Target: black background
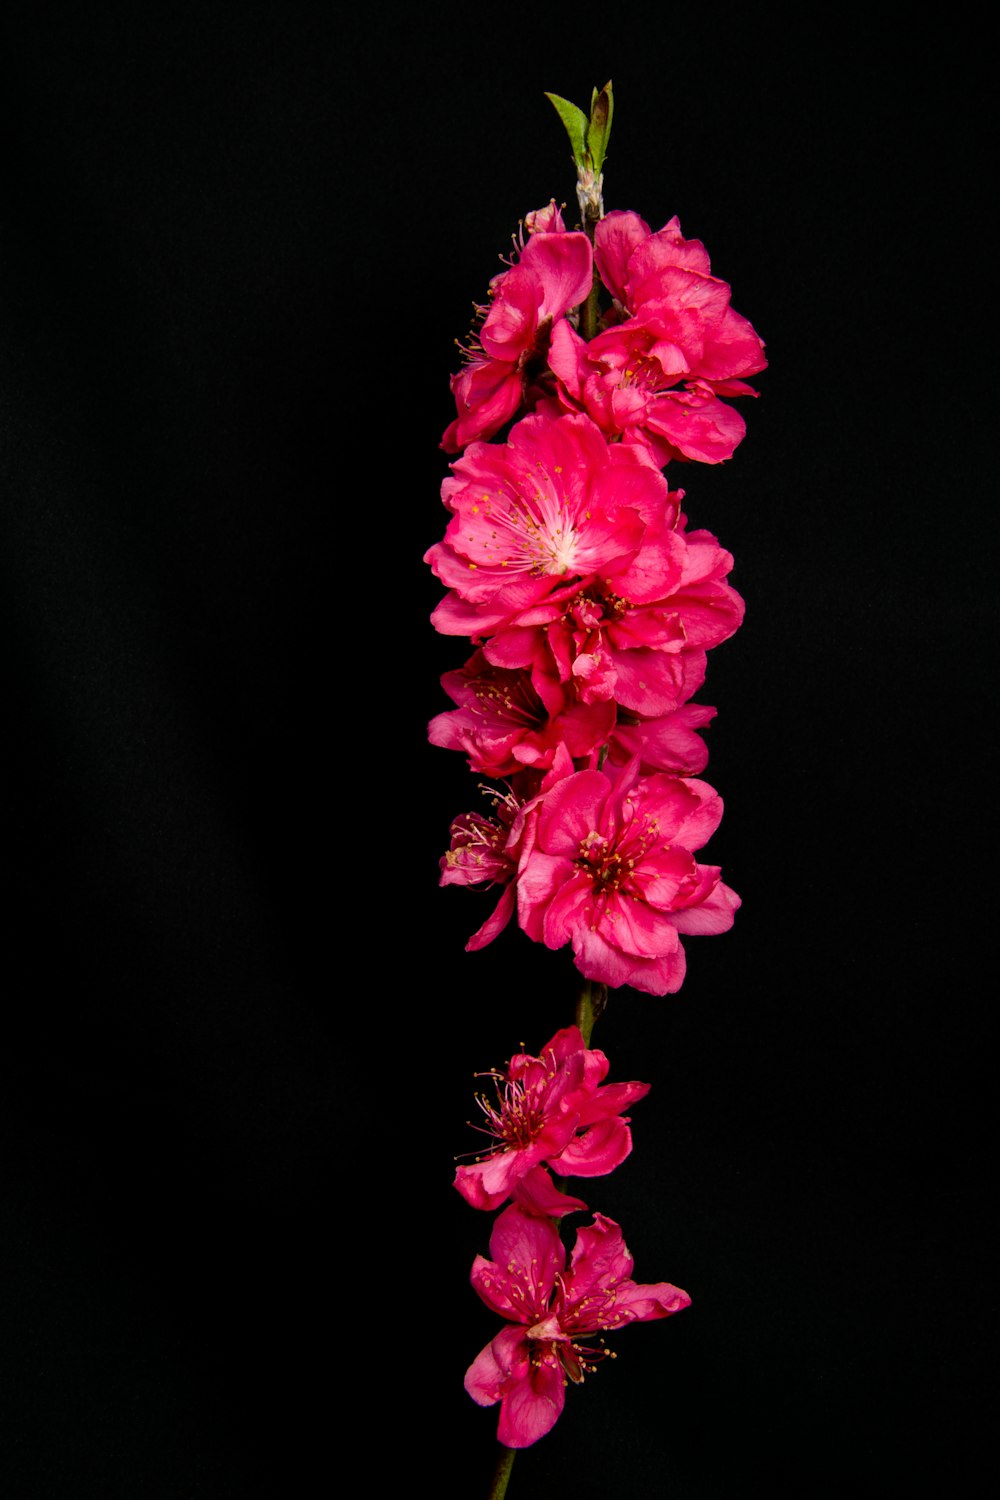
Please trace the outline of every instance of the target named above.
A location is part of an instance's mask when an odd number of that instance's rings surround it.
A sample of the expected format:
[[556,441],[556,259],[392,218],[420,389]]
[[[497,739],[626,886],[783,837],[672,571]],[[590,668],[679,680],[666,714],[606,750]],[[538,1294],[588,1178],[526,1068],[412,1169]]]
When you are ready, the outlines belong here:
[[462,1373],[497,1325],[466,1284],[490,1225],[451,1190],[452,1155],[468,1147],[472,1072],[542,1043],[572,1016],[573,964],[511,932],[478,956],[462,952],[490,899],[435,886],[449,819],[477,799],[462,758],[425,745],[424,722],[446,705],[436,679],[463,656],[425,623],[439,593],[420,556],[439,535],[453,349],[525,210],[572,195],[572,165],[544,89],[585,101],[611,75],[617,106],[605,200],[702,238],[772,360],[732,463],[679,470],[691,517],[733,551],[748,621],[712,658],[703,700],[718,705],[707,774],[728,805],[713,851],[745,903],[731,935],[688,945],[689,979],[676,998],[619,993],[596,1034],[617,1078],[647,1078],[630,1161],[584,1196],[624,1224],[640,1280],[672,1279],[695,1305],[668,1325],[629,1329],[548,1438],[517,1460],[510,1495],[700,1496],[964,1493],[973,1469],[995,1300],[984,1240],[987,979],[972,954],[994,922],[986,903],[994,545],[985,451],[995,293],[984,245],[985,99],[971,27],[847,28],[837,14],[763,23],[749,10],[642,8],[334,15],[328,7],[7,7],[0,336],[7,729],[2,1251],[5,1492],[14,1497],[202,1497],[322,1493],[338,1479],[389,1493],[427,1464],[434,1494],[486,1497],[496,1421],[464,1396]]

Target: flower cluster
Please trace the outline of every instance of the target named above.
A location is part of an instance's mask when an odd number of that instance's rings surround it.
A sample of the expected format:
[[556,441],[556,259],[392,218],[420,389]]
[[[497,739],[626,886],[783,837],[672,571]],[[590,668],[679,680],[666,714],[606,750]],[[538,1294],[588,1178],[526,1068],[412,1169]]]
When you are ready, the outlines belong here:
[[[473,950],[493,940],[514,915],[527,936],[552,948],[571,945],[578,970],[590,980],[660,995],[677,991],[686,972],[682,935],[724,932],[740,902],[716,867],[694,858],[718,825],[722,802],[700,776],[708,759],[701,731],[716,711],[692,700],[705,679],[707,652],[733,634],[743,618],[743,602],[728,580],[733,559],[709,531],[690,529],[682,507],[684,492],[669,485],[663,469],[674,461],[716,463],[731,456],[745,429],[729,398],[755,394],[744,378],[764,368],[763,346],[750,324],[731,307],[729,286],[713,275],[704,245],[684,238],[676,217],[656,233],[633,212],[611,212],[588,234],[566,230],[561,213],[552,205],[528,215],[512,264],[492,281],[477,340],[452,385],[457,409],[442,446],[459,453],[441,490],[449,524],[425,557],[446,591],[431,618],[439,633],[467,638],[473,653],[441,682],[454,707],[431,719],[430,741],[464,753],[473,772],[503,783],[486,789],[493,806],[457,817],[441,867],[441,883],[500,889],[499,902],[467,944]],[[608,303],[589,340],[582,335],[580,309],[596,277]]]
[[602,1177],[632,1152],[629,1109],[649,1091],[645,1082],[607,1084],[608,1060],[589,1044],[591,986],[629,986],[656,996],[678,991],[686,974],[682,937],[726,932],[740,903],[715,864],[697,858],[722,819],[722,800],[701,775],[709,757],[701,733],[716,710],[693,701],[706,676],[707,652],[731,637],[743,619],[743,602],[728,580],[733,560],[710,531],[692,529],[664,470],[679,463],[717,463],[731,457],[745,430],[732,399],[756,394],[746,379],[766,367],[761,339],[730,303],[730,287],[713,274],[704,245],[684,237],[676,217],[655,233],[635,212],[603,213],[601,169],[611,120],[611,85],[594,94],[590,116],[550,94],[573,143],[586,232],[569,230],[554,203],[527,216],[507,268],[493,279],[452,391],[457,409],[441,445],[455,457],[441,491],[448,525],[425,557],[445,591],[431,618],[439,633],[467,639],[472,654],[441,680],[452,707],[430,720],[431,743],[463,753],[474,775],[490,778],[487,804],[454,819],[440,881],[495,892],[491,907],[466,947],[480,950],[514,918],[529,938],[554,950],[568,946],[586,983],[577,1024],[558,1031],[538,1055],[517,1052],[478,1097],[480,1148],[457,1168],[454,1185],[473,1208],[497,1213],[487,1258],[475,1258],[471,1284],[504,1325],[467,1370],[465,1388],[480,1406],[500,1405],[498,1439],[510,1449],[527,1447],[550,1430],[562,1411],[566,1389],[611,1357],[602,1335],[631,1322],[663,1319],[689,1305],[688,1295],[669,1283],[637,1284],[620,1226],[600,1212],[579,1229],[569,1255],[557,1224],[588,1205],[565,1189],[564,1179]]
[[587,1205],[559,1190],[548,1172],[591,1178],[614,1170],[632,1150],[629,1120],[621,1112],[649,1092],[646,1083],[604,1084],[610,1065],[602,1052],[586,1047],[578,1026],[559,1031],[537,1056],[515,1053],[504,1073],[494,1072],[495,1100],[477,1096],[489,1144],[473,1164],[459,1167],[454,1184],[472,1206],[492,1211],[513,1198],[493,1224],[489,1260],[477,1256],[472,1268],[471,1283],[486,1305],[506,1320],[504,1327],[479,1354],[466,1373],[465,1388],[479,1405],[500,1404],[498,1440],[509,1448],[527,1447],[550,1430],[562,1411],[566,1384],[582,1382],[606,1357],[615,1358],[598,1335],[633,1322],[664,1318],[688,1305],[688,1295],[670,1283],[638,1284],[631,1279],[632,1260],[618,1224],[600,1213],[578,1230],[570,1262],[554,1221]]

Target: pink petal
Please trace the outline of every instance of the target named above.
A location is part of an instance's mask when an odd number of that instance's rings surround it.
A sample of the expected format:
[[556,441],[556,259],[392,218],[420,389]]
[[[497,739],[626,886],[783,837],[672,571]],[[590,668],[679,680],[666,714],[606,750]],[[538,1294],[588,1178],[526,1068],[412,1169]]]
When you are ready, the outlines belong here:
[[595,227],[594,249],[597,268],[603,282],[620,304],[625,304],[629,261],[636,248],[651,236],[650,226],[634,212],[616,210],[609,213]]
[[561,1063],[576,1054],[587,1050],[584,1046],[582,1034],[578,1026],[572,1025],[559,1030],[542,1049],[541,1056],[546,1059],[551,1055],[555,1060]]
[[539,279],[525,263],[525,259],[498,278],[490,310],[480,330],[480,344],[488,357],[514,364],[522,353],[531,349],[540,320],[539,305],[541,294]]
[[492,942],[508,924],[515,908],[516,883],[512,881],[504,887],[499,901],[492,914],[470,938],[466,945],[466,951],[477,951]]
[[545,911],[542,928],[543,942],[551,949],[557,949],[570,942],[577,927],[587,922],[587,910],[592,898],[592,880],[585,872],[577,871],[556,892]]
[[[734,891],[719,880],[710,894],[699,903],[670,913],[669,920],[678,932],[695,935],[712,935],[727,931],[732,927],[735,913],[741,905],[741,899]],[[715,867],[699,867],[699,871],[711,868]]]
[[620,1226],[614,1221],[601,1214],[595,1214],[593,1224],[579,1227],[567,1274],[563,1278],[567,1302],[575,1306],[585,1297],[609,1291],[617,1283],[631,1276],[633,1258],[626,1245]]
[[574,872],[573,862],[564,856],[550,856],[535,849],[521,867],[517,884],[518,920],[521,927],[533,941],[544,942],[544,926],[547,907],[553,896]]
[[541,808],[538,833],[540,847],[547,853],[575,858],[582,840],[599,825],[600,814],[609,791],[607,779],[598,771],[583,771],[565,779],[546,796]]
[[579,1107],[579,1117],[578,1124],[582,1127],[621,1113],[626,1109],[646,1096],[650,1090],[651,1085],[635,1081],[624,1083],[606,1085],[598,1089],[591,1100]]
[[631,725],[617,724],[610,743],[610,757],[612,764],[619,764],[639,752],[644,773],[665,772],[685,776],[696,775],[707,765],[708,749],[696,730],[709,722],[716,715],[716,710],[707,706],[688,704],[672,713]]
[[490,437],[515,414],[522,401],[524,380],[511,362],[489,359],[469,366],[452,379],[451,388],[456,400],[457,416],[443,435],[441,446],[447,453],[456,452],[472,441]]
[[586,351],[588,346],[564,318],[553,327],[549,353],[549,365],[571,396],[580,401],[583,396],[583,384],[587,370]]
[[621,951],[611,946],[600,934],[584,924],[575,929],[573,940],[573,949],[577,967],[585,977],[616,988],[633,982],[633,975],[640,970],[641,961],[627,958]]
[[531,1171],[547,1154],[545,1145],[537,1142],[522,1150],[502,1151],[479,1162],[460,1165],[457,1169],[453,1185],[472,1207],[489,1211],[497,1209],[512,1194],[520,1179]]
[[645,1321],[662,1319],[686,1308],[691,1302],[690,1296],[684,1291],[669,1283],[639,1284],[629,1281],[616,1288],[616,1311],[629,1315],[617,1321]]
[[586,1202],[563,1193],[557,1189],[549,1173],[542,1167],[536,1167],[516,1184],[514,1191],[514,1201],[536,1215],[559,1218],[569,1213],[587,1209]]
[[529,1364],[530,1349],[521,1329],[508,1327],[484,1348],[469,1367],[464,1382],[466,1391],[481,1406],[493,1405],[500,1400],[505,1383],[510,1379],[512,1370]]
[[545,1220],[512,1205],[498,1216],[490,1240],[490,1253],[494,1260],[505,1267],[510,1265],[530,1271],[532,1281],[539,1298],[547,1302],[553,1288],[555,1276],[565,1266],[565,1249],[554,1227]]
[[712,397],[679,392],[664,392],[649,416],[648,427],[654,435],[665,437],[676,450],[686,458],[709,463],[718,463],[730,458],[745,434],[745,421],[735,409]]
[[558,319],[586,298],[590,291],[592,276],[592,253],[588,237],[581,232],[539,233],[532,236],[521,257],[520,264],[528,267],[538,277],[542,291],[538,318]]
[[564,1377],[555,1356],[550,1352],[536,1365],[529,1364],[526,1373],[513,1373],[503,1397],[498,1428],[498,1440],[506,1446],[517,1449],[529,1446],[549,1432],[562,1412],[565,1399]]
[[675,215],[663,229],[649,236],[638,246],[629,266],[629,292],[634,305],[656,296],[667,273],[674,268],[680,268],[706,276],[710,274],[710,261],[702,241],[684,239],[678,219]]
[[615,700],[628,710],[646,717],[658,717],[682,705],[689,678],[688,665],[683,659],[688,653],[670,654],[646,648],[612,652],[616,671]]
[[618,1116],[593,1125],[582,1134],[573,1139],[559,1157],[553,1160],[552,1165],[562,1175],[587,1177],[607,1174],[620,1164],[631,1153],[632,1141],[629,1126]]
[[[660,996],[680,990],[686,966],[684,951],[678,940],[676,951],[650,959],[629,956],[614,948],[599,934],[585,927],[577,929],[573,945],[577,967],[584,976],[617,987],[627,984],[643,992]],[[675,916],[664,917],[664,925],[672,925]]]

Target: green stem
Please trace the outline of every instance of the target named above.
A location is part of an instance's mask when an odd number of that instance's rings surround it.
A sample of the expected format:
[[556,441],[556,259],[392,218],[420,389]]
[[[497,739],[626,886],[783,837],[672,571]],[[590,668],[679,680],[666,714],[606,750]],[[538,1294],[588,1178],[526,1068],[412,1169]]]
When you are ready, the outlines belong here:
[[594,1022],[592,1003],[592,990],[591,981],[586,980],[578,996],[574,1020],[580,1030],[583,1037],[584,1046],[589,1048],[590,1040]]
[[595,271],[590,292],[586,300],[581,306],[580,315],[580,331],[582,337],[587,343],[596,336],[600,314],[599,299],[600,281]]
[[593,1028],[607,1004],[608,992],[606,985],[585,980],[577,1000],[574,1020],[581,1032],[585,1047],[589,1048]]
[[498,1460],[488,1500],[502,1500],[506,1493],[511,1471],[516,1454],[516,1450],[501,1446],[501,1453]]
[[[593,247],[596,225],[603,216],[602,177],[581,173],[577,191],[581,209],[583,227]],[[586,300],[580,307],[580,334],[587,343],[596,336],[600,317],[600,307],[599,302],[601,283],[595,263],[591,286]]]

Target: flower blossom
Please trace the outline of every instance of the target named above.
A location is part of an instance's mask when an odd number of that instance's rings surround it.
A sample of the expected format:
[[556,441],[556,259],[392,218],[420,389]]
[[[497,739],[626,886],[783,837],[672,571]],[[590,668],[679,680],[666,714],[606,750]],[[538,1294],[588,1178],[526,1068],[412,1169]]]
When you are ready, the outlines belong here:
[[738,629],[744,614],[743,600],[726,580],[733,559],[709,532],[685,533],[683,517],[667,512],[650,518],[633,560],[626,566],[597,567],[589,576],[568,580],[557,590],[498,629],[484,647],[485,658],[497,666],[529,668],[534,682],[550,674],[563,683],[573,682],[581,702],[592,703],[611,697],[623,710],[646,720],[675,712],[704,681],[706,651],[722,643]]
[[591,1225],[580,1227],[568,1268],[565,1249],[553,1224],[513,1204],[497,1217],[490,1242],[491,1260],[477,1256],[470,1275],[474,1289],[489,1308],[508,1320],[505,1328],[482,1350],[465,1375],[465,1389],[480,1406],[501,1403],[498,1440],[510,1448],[525,1448],[549,1432],[563,1410],[567,1380],[580,1383],[608,1353],[595,1335],[633,1322],[663,1319],[691,1304],[688,1294],[669,1283],[637,1284],[631,1278],[633,1260],[617,1223],[597,1213]]
[[531,805],[531,836],[524,841],[517,874],[518,921],[529,937],[554,949],[571,942],[577,967],[585,977],[616,987],[626,983],[653,995],[678,991],[686,969],[680,934],[716,934],[730,929],[740,898],[721,881],[719,867],[697,864],[693,852],[706,843],[721,821],[722,801],[706,782],[661,775],[641,777],[636,756],[623,769],[584,770],[560,779]]
[[451,388],[456,400],[457,415],[444,434],[441,447],[453,453],[475,439],[489,438],[519,412],[535,380],[544,373],[551,331],[590,291],[592,279],[592,249],[585,233],[565,231],[559,211],[553,205],[528,216],[530,237],[515,264],[494,278],[489,289],[490,305],[478,334],[478,346],[469,350],[467,366],[451,379]]
[[[571,676],[563,683],[543,670],[537,674],[494,667],[479,649],[462,669],[444,674],[441,683],[458,707],[433,718],[427,728],[431,744],[466,752],[471,770],[497,779],[515,775],[526,767],[551,768],[562,745],[576,763],[590,759],[606,743],[612,764],[622,765],[638,752],[642,771],[689,776],[698,774],[707,766],[708,750],[697,731],[709,723],[717,711],[713,707],[690,703],[650,719],[618,709],[610,697],[582,701],[580,687],[587,693],[588,681]],[[704,653],[686,653],[677,688],[677,698],[686,697],[702,681]],[[539,679],[542,692],[535,691]]]
[[442,483],[442,499],[452,514],[443,541],[430,548],[424,557],[449,592],[430,618],[441,634],[481,637],[516,621],[568,581],[597,574],[613,577],[627,569],[642,545],[648,519],[661,516],[672,500],[660,471],[635,449],[608,444],[595,424],[585,415],[568,415],[554,419],[537,413],[518,422],[504,445],[476,443],[452,465],[453,475]]
[[[443,540],[424,556],[449,592],[431,615],[438,631],[482,640],[486,662],[509,671],[528,670],[540,705],[532,704],[530,731],[541,727],[543,704],[549,718],[570,711],[572,700],[589,705],[612,699],[629,713],[647,719],[674,712],[699,688],[704,676],[705,652],[730,636],[743,620],[743,601],[726,579],[733,560],[709,532],[687,532],[679,507],[683,491],[671,492],[658,468],[638,448],[606,443],[597,426],[585,415],[555,418],[539,413],[518,422],[505,445],[474,444],[455,465],[441,492],[452,515]],[[521,734],[516,758],[546,765],[555,736],[531,743]],[[593,733],[594,720],[567,720],[567,732],[578,746],[581,732]],[[434,726],[454,744],[460,720]],[[466,712],[460,724],[466,732],[472,729]]]
[[643,719],[636,716],[621,716],[608,743],[608,758],[613,766],[622,766],[637,754],[641,773],[647,774],[662,772],[685,777],[695,776],[705,769],[708,759],[708,748],[697,731],[712,721],[718,711],[712,706],[687,703],[672,712],[655,718]]
[[729,285],[711,274],[709,257],[700,241],[684,239],[676,216],[656,234],[636,213],[615,211],[595,226],[595,260],[599,273],[625,317],[587,343],[565,322],[554,329],[549,357],[566,409],[586,411],[608,436],[644,446],[661,467],[676,458],[715,463],[730,457],[746,431],[742,417],[718,397],[757,394],[743,378],[767,367],[762,343],[749,322],[731,308]]
[[533,838],[534,826],[527,818],[538,794],[573,772],[573,763],[565,746],[560,744],[555,751],[552,768],[544,776],[533,770],[523,770],[510,780],[506,792],[484,785],[480,789],[491,799],[494,818],[473,811],[457,817],[450,826],[451,841],[449,849],[439,861],[441,886],[456,884],[469,886],[502,887],[500,899],[494,911],[466,944],[466,951],[475,951],[488,944],[506,927],[515,909],[517,868],[526,843]]
[[[602,1086],[610,1067],[603,1051],[585,1048],[579,1028],[574,1025],[557,1032],[538,1057],[523,1053],[512,1055],[506,1073],[492,1073],[496,1088],[496,1103],[481,1093],[476,1097],[485,1122],[477,1127],[492,1139],[484,1153],[472,1164],[458,1166],[454,1185],[471,1206],[494,1211],[525,1179],[545,1162],[562,1176],[602,1176],[619,1166],[632,1149],[629,1121],[620,1112],[646,1095],[650,1085],[637,1082]],[[545,1192],[544,1176],[535,1180],[536,1189]]]
[[491,788],[483,788],[491,799],[495,818],[474,812],[459,815],[450,826],[451,845],[440,861],[440,885],[458,884],[467,886],[502,887],[500,898],[492,913],[466,944],[466,951],[475,951],[492,941],[508,924],[515,910],[515,880],[518,860],[519,834],[523,827],[522,810],[525,802],[511,790],[505,794]]
[[564,743],[573,759],[584,757],[608,740],[615,727],[615,708],[609,700],[587,704],[577,700],[572,684],[561,684],[555,675],[538,674],[536,684],[525,670],[509,671],[492,665],[478,650],[462,669],[444,674],[440,682],[458,708],[435,716],[427,728],[431,744],[466,751],[472,771],[494,777],[510,776],[526,766],[550,768],[559,745]]

